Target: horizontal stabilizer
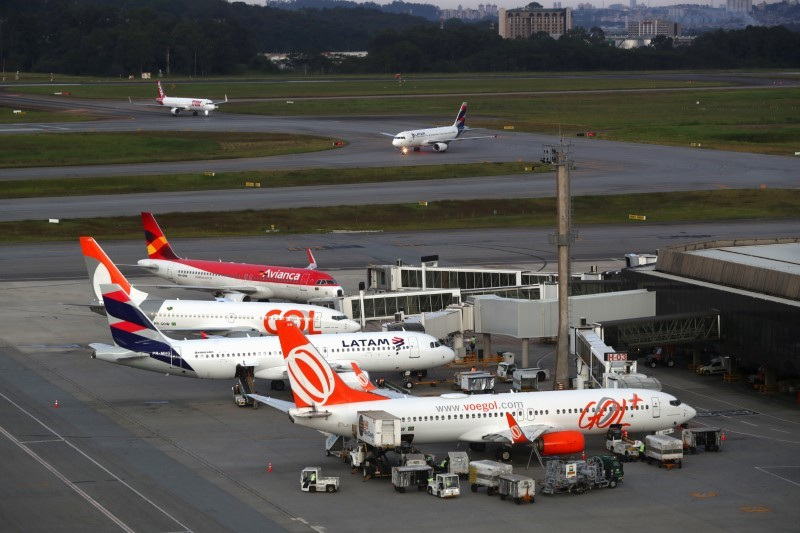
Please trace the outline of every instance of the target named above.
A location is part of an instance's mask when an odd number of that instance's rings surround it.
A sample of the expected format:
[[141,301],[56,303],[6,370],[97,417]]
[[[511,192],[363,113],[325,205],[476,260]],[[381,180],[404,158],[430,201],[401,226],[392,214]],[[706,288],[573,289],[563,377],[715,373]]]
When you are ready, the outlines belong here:
[[136,359],[141,359],[149,357],[149,355],[139,352],[134,352],[118,346],[114,346],[101,343],[92,343],[88,346],[93,349],[94,353],[93,357],[104,361],[113,362]]
[[292,402],[276,399],[256,394],[248,394],[247,396],[263,404],[270,406],[279,410],[283,412],[289,412],[289,410],[295,408],[295,404]]

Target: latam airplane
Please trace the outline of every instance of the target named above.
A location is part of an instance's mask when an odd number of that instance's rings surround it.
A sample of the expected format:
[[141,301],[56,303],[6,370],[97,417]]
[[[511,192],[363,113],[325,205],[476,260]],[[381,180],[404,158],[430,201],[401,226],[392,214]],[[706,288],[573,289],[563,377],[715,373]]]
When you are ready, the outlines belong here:
[[[179,376],[207,379],[225,379],[248,375],[254,378],[272,380],[271,388],[282,391],[287,374],[287,369],[278,337],[219,338],[176,340],[166,337],[140,309],[119,284],[102,284],[100,288],[115,346],[95,342],[89,345],[94,351],[93,358],[141,369]],[[346,334],[321,334],[314,337],[320,350],[328,360],[327,368],[352,374],[352,361],[367,372],[401,372],[428,369],[448,364],[455,359],[455,352],[431,336],[420,332],[401,331],[397,332],[365,332]]]
[[[252,398],[288,413],[292,422],[332,435],[354,437],[354,427],[360,432],[365,429],[359,414],[365,411],[383,411],[401,420],[402,441],[417,444],[465,441],[475,450],[484,449],[487,443],[494,442],[509,446],[521,442],[520,433],[544,455],[576,454],[584,449],[584,435],[603,434],[611,424],[617,424],[629,431],[650,432],[673,428],[694,418],[696,411],[673,396],[662,392],[642,389],[602,389],[509,393],[483,396],[452,393],[434,397],[410,397],[395,399],[348,387],[336,374],[318,350],[316,338],[311,343],[297,327],[285,320],[277,323],[278,335],[286,362],[294,403],[253,394]],[[516,419],[516,427],[509,422]]]
[[173,251],[161,229],[151,213],[143,212],[142,216],[149,259],[138,260],[138,265],[156,275],[180,285],[211,292],[232,301],[266,300],[277,299],[304,303],[313,298],[343,296],[343,289],[330,275],[315,270],[316,266],[312,253],[308,250],[310,265],[305,268],[299,268],[203,260],[181,259]]
[[[211,111],[218,109],[220,104],[227,103],[228,99],[226,94],[224,101],[215,102],[208,99],[169,97],[165,94],[160,81],[157,82],[158,92],[158,96],[156,99],[156,104],[135,104],[138,105],[145,105],[163,107],[161,106],[169,107],[172,115],[177,116],[183,111],[191,111],[194,117],[202,112],[207,117]],[[133,103],[129,97],[129,102]]]
[[395,134],[380,132],[384,135],[393,137],[392,145],[400,150],[404,156],[412,149],[416,152],[420,151],[422,147],[431,146],[435,152],[443,152],[447,150],[450,142],[456,141],[487,138],[496,138],[496,135],[490,135],[466,137],[460,136],[466,131],[470,131],[465,124],[467,102],[463,102],[455,121],[451,126],[405,131]]
[[[274,322],[278,319],[292,319],[305,334],[336,333],[351,333],[360,331],[360,324],[338,311],[326,307],[293,303],[261,302],[236,302],[220,299],[213,301],[151,298],[149,294],[134,288],[92,237],[81,237],[80,241],[89,277],[98,303],[91,306],[93,310],[102,303],[101,284],[117,283],[159,329],[171,332],[200,332],[210,334],[248,333],[258,335],[276,333]],[[104,315],[106,310],[100,306]]]

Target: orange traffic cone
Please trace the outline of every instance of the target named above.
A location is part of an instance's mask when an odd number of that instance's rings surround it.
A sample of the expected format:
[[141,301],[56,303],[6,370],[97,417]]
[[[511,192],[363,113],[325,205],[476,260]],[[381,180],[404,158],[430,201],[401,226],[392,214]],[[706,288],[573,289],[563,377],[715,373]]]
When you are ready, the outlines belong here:
[[273,470],[272,463],[270,462],[269,461],[267,470],[270,474]]
[[55,400],[53,405],[56,410],[59,406],[58,400]]

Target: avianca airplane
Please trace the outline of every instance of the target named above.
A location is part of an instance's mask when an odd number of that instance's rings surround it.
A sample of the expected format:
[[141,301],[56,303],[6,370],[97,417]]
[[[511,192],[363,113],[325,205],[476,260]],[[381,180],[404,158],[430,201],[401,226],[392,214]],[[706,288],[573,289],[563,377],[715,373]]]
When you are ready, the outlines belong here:
[[230,300],[244,301],[252,299],[261,300],[274,299],[305,302],[312,298],[343,296],[343,289],[330,275],[315,270],[316,264],[311,251],[307,250],[310,263],[307,268],[299,268],[203,260],[181,259],[175,254],[152,214],[144,211],[142,216],[149,259],[138,260],[138,265],[161,277],[180,285],[209,291]]
[[81,237],[80,242],[88,273],[98,304],[102,305],[101,284],[117,283],[161,331],[180,332],[196,332],[226,334],[233,332],[274,335],[276,331],[274,323],[276,319],[290,319],[306,334],[335,333],[351,333],[360,331],[360,324],[338,311],[326,307],[293,303],[259,302],[235,302],[221,299],[216,301],[165,299],[152,298],[146,293],[133,287],[92,237]]
[[[272,389],[282,390],[287,376],[287,369],[278,337],[219,338],[176,340],[166,337],[139,308],[119,284],[102,284],[101,290],[115,346],[95,342],[89,345],[94,351],[94,358],[127,366],[179,376],[209,379],[221,379],[238,377],[247,371],[255,378],[273,380]],[[329,359],[326,368],[352,373],[352,361],[368,372],[400,372],[433,368],[452,362],[455,358],[454,350],[442,345],[432,336],[417,332],[402,331],[398,332],[366,332],[347,334],[322,334],[315,336],[319,350]]]
[[384,135],[393,137],[392,143],[394,147],[400,149],[404,156],[409,150],[418,151],[423,147],[429,146],[439,153],[447,150],[450,142],[465,140],[487,138],[496,138],[496,135],[490,135],[466,137],[460,136],[466,131],[470,131],[465,124],[465,120],[467,108],[467,102],[463,102],[455,121],[451,126],[405,131],[395,134],[380,132]]
[[[629,431],[649,432],[672,428],[686,422],[695,416],[696,411],[673,396],[662,392],[640,389],[603,389],[510,393],[482,396],[450,393],[437,397],[411,397],[394,399],[351,388],[339,378],[317,349],[316,337],[313,345],[297,327],[286,321],[277,322],[278,335],[286,362],[294,403],[257,395],[251,397],[288,413],[293,422],[328,434],[355,437],[353,428],[361,429],[359,414],[365,411],[383,411],[400,419],[402,439],[409,443],[418,444],[466,441],[475,449],[485,448],[486,443],[495,442],[509,445],[520,441],[518,431],[538,447],[544,456],[577,453],[584,449],[584,435],[603,434],[611,424],[619,424]],[[509,423],[509,414],[518,421],[517,432]]]
[[[178,116],[183,111],[191,111],[194,117],[201,112],[207,117],[211,111],[218,109],[220,104],[227,103],[228,99],[226,94],[224,101],[215,102],[211,100],[207,99],[168,97],[164,92],[160,81],[157,82],[158,94],[156,100],[156,104],[137,104],[140,105],[165,106],[170,108],[170,111],[173,116]],[[128,100],[133,103],[131,99]]]

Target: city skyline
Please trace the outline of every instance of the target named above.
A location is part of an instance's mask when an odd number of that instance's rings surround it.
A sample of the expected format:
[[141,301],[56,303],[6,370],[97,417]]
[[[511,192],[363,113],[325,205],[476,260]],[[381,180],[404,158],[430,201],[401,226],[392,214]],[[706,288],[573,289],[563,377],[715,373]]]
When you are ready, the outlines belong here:
[[[403,0],[409,3],[431,4],[443,9],[456,9],[460,6],[464,9],[473,9],[477,10],[479,5],[495,5],[499,8],[512,9],[522,8],[531,2],[524,0],[500,0],[492,1],[468,0]],[[663,7],[679,5],[695,5],[700,6],[704,5],[717,8],[725,5],[725,0],[699,0],[695,1],[679,0],[637,0],[637,4],[649,7]],[[562,8],[569,7],[575,9],[581,4],[590,4],[596,8],[601,8],[616,4],[629,5],[630,1],[610,0],[561,0],[560,4]],[[553,8],[556,2],[552,1],[535,0],[545,8]],[[768,4],[777,3],[782,0],[753,0],[753,7],[765,1]],[[265,6],[266,0],[246,0],[246,3]],[[394,0],[368,0],[374,3],[381,5],[391,4]],[[360,3],[366,3],[367,0],[351,0]]]

